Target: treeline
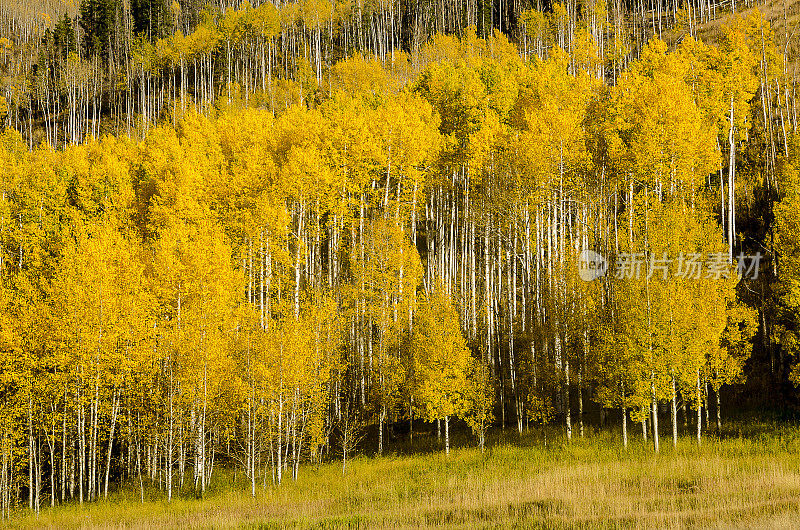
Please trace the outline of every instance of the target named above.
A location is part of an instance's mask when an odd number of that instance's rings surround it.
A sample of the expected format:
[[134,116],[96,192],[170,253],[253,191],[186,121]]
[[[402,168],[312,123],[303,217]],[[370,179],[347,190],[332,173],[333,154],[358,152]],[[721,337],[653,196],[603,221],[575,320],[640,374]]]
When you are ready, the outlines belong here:
[[[106,133],[143,136],[151,125],[178,115],[191,106],[204,113],[222,96],[229,101],[237,88],[248,102],[279,113],[295,103],[314,105],[329,95],[334,83],[330,70],[340,60],[362,52],[390,65],[410,63],[416,74],[428,59],[421,54],[424,44],[437,32],[462,36],[465,27],[472,27],[482,39],[501,31],[517,43],[520,54],[545,59],[554,48],[564,49],[576,61],[582,61],[591,75],[613,85],[618,72],[637,56],[650,37],[694,35],[698,26],[737,6],[696,0],[679,3],[638,0],[617,2],[569,0],[563,3],[488,1],[406,3],[393,0],[376,3],[305,0],[301,2],[178,1],[158,0],[83,0],[75,5],[54,0],[39,0],[29,3],[7,1],[0,8],[0,92],[10,108],[5,124],[21,131],[31,149],[43,141],[58,148]],[[794,84],[782,78],[778,90],[794,91]]]
[[[525,428],[557,419],[568,437],[584,434],[584,410],[591,405],[616,410],[627,445],[629,422],[636,422],[659,450],[659,406],[667,406],[673,444],[681,431],[697,436],[722,422],[720,387],[742,381],[744,364],[768,368],[772,382],[790,381],[797,342],[798,180],[793,109],[771,99],[782,70],[769,27],[757,15],[726,30],[718,48],[687,38],[673,51],[654,38],[610,88],[595,76],[584,57],[554,48],[546,60],[524,56],[503,36],[438,36],[420,49],[425,65],[384,67],[378,59],[351,58],[332,67],[328,95],[312,106],[296,103],[274,117],[272,109],[255,108],[238,84],[203,115],[171,98],[175,116],[136,139],[108,135],[54,151],[47,143],[30,150],[19,131],[3,133],[0,161],[0,505],[6,517],[18,506],[94,501],[119,484],[158,485],[169,500],[176,491],[203,494],[220,460],[238,462],[254,488],[298,475],[303,461],[343,458],[357,447],[386,451],[388,424],[419,419],[438,422],[448,450],[451,419],[469,424],[482,448],[489,426]],[[592,282],[578,276],[585,249],[605,256],[612,268]],[[764,254],[759,270],[744,256]]]

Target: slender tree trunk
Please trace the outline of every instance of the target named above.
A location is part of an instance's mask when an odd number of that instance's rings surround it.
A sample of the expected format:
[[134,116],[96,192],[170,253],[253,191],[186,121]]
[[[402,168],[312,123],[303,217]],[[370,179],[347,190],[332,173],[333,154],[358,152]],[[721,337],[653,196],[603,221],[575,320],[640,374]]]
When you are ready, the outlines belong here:
[[677,447],[678,436],[677,415],[677,397],[676,382],[673,374],[671,381],[672,390],[671,407],[671,418],[672,428],[673,446]]
[[625,399],[624,387],[622,383],[620,383],[620,396],[622,404],[621,409],[622,431],[624,448],[627,449],[628,445],[627,420],[627,408],[624,403]]
[[116,427],[119,404],[119,397],[117,392],[115,389],[112,399],[112,413],[111,424],[109,434],[108,447],[105,470],[104,491],[104,498],[108,498],[108,491],[110,470],[114,436]]
[[572,432],[571,410],[570,401],[570,396],[569,392],[570,388],[570,370],[569,361],[567,357],[564,366],[565,379],[564,394],[565,418],[567,440],[571,442]]
[[651,390],[652,418],[653,438],[654,450],[657,454],[660,448],[659,445],[658,418],[658,402],[656,396],[655,387],[654,374],[651,374]]
[[445,455],[449,455],[450,446],[449,431],[449,415],[446,415],[444,419],[445,429]]
[[696,437],[699,446],[702,442],[701,438],[702,424],[702,392],[701,387],[700,372],[698,368],[697,375],[696,393],[697,405],[697,424]]

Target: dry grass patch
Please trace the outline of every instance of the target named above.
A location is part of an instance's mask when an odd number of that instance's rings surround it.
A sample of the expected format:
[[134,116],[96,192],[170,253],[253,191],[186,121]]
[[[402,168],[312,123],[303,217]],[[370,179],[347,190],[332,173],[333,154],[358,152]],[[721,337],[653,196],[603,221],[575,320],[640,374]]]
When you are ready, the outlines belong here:
[[[15,527],[95,528],[318,528],[375,527],[414,528],[427,527],[476,528],[516,525],[524,527],[561,528],[666,528],[711,527],[717,528],[800,527],[800,461],[796,428],[778,433],[756,435],[750,439],[707,440],[700,449],[687,439],[676,448],[664,447],[660,455],[654,455],[649,445],[634,443],[626,453],[612,436],[604,435],[543,448],[533,437],[525,437],[516,445],[496,445],[483,454],[472,448],[456,449],[448,458],[441,454],[355,458],[343,477],[338,463],[302,468],[299,481],[259,490],[253,499],[242,482],[204,501],[181,498],[168,505],[158,500],[140,504],[131,492],[117,492],[112,500],[91,505],[59,507],[36,516],[22,516],[14,521]],[[223,475],[217,481],[231,480]]]

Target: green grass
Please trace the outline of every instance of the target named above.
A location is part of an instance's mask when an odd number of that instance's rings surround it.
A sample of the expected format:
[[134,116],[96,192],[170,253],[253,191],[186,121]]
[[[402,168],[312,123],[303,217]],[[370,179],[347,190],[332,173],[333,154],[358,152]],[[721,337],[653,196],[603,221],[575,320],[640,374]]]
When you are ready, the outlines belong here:
[[343,477],[340,462],[302,467],[298,482],[289,480],[279,487],[260,488],[253,499],[240,475],[227,471],[215,476],[215,488],[205,500],[178,498],[169,505],[158,499],[159,491],[149,493],[152,499],[141,505],[136,489],[116,491],[110,500],[80,507],[71,505],[44,510],[37,516],[20,512],[12,522],[14,527],[72,528],[76,527],[285,528],[368,528],[379,527],[412,528],[438,526],[468,528],[508,526],[552,528],[681,528],[689,527],[740,528],[800,528],[800,427],[761,423],[740,428],[734,425],[725,439],[707,437],[700,448],[689,438],[684,438],[674,450],[670,438],[662,438],[662,452],[655,456],[650,445],[641,442],[640,430],[631,429],[638,436],[625,452],[616,433],[592,433],[567,445],[554,431],[549,434],[547,448],[539,437],[532,434],[518,438],[507,430],[505,442],[497,438],[483,455],[477,449],[464,447],[453,450],[448,458],[438,452],[413,455],[395,454],[379,457],[358,457],[350,461]]

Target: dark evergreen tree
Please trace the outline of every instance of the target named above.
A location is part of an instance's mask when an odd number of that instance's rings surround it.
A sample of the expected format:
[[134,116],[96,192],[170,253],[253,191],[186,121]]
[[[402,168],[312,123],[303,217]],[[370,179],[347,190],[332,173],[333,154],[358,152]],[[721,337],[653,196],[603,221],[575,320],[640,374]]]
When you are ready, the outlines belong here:
[[61,58],[65,58],[72,52],[77,51],[75,32],[73,26],[73,22],[66,12],[63,17],[57,23],[54,28],[52,33],[53,37],[53,45],[55,54]]
[[143,35],[152,40],[167,36],[172,28],[169,6],[165,0],[131,0],[131,11],[133,22],[133,30],[136,35]]
[[82,0],[80,7],[80,24],[83,31],[82,47],[84,53],[88,56],[98,54],[106,61],[113,44],[112,40],[116,18],[116,0]]

